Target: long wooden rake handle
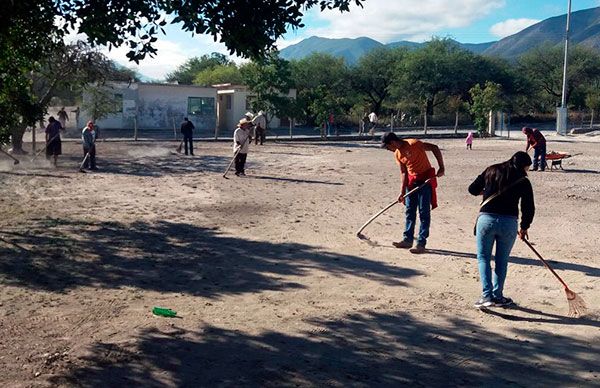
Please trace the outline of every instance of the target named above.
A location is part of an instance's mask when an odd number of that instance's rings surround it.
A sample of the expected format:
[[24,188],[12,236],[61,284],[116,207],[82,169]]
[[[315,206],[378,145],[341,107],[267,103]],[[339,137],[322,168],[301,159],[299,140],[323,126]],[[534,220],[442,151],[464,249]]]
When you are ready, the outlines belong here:
[[542,262],[546,268],[550,270],[553,275],[558,279],[563,286],[564,286],[565,290],[569,290],[569,288],[567,285],[562,279],[549,264],[537,251],[531,244],[530,242],[525,239],[523,239],[524,243],[529,247]]
[[223,178],[226,178],[226,176],[230,170],[235,160],[235,159],[239,153],[241,149],[241,147],[239,147],[237,151],[234,154],[234,155],[229,164],[223,175]]
[[[357,236],[361,236],[361,232],[374,220],[386,211],[395,205],[399,203],[398,199],[388,205],[373,216],[364,224],[361,227],[356,233]],[[408,197],[408,196],[422,188],[429,183],[432,178],[429,178],[422,184],[414,188],[402,196],[403,198]]]
[[4,153],[6,155],[12,159],[13,160],[15,165],[20,163],[20,161],[9,153],[0,148],[0,152]]
[[58,135],[53,136],[50,140],[46,142],[44,146],[41,150],[37,152],[31,160],[31,162],[34,162],[40,154],[41,155],[47,148],[48,144],[52,143],[60,134],[56,134]]

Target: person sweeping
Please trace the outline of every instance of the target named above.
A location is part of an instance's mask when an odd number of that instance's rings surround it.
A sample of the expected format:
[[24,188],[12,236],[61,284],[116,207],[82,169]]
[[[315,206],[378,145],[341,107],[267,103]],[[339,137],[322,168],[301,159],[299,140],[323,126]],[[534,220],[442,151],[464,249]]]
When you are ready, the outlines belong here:
[[530,148],[534,149],[533,167],[532,171],[537,171],[539,166],[540,171],[544,171],[546,166],[546,140],[542,133],[537,129],[532,128],[528,127],[523,127],[522,132],[527,136],[526,152],[528,152]]
[[88,121],[87,125],[83,128],[82,133],[82,144],[83,148],[84,160],[82,167],[84,169],[97,170],[96,161],[96,149],[97,131],[93,122],[94,121]]
[[249,144],[251,141],[251,132],[253,125],[252,121],[246,117],[239,121],[237,128],[234,132],[233,141],[233,150],[235,157],[235,176],[245,176],[245,165],[249,148]]
[[[504,296],[503,291],[508,265],[509,256],[517,236],[524,240],[528,239],[528,230],[534,218],[535,209],[533,192],[531,183],[527,178],[527,172],[532,163],[530,156],[525,152],[520,151],[514,154],[510,160],[487,167],[471,184],[468,188],[469,193],[475,196],[483,195],[483,199],[475,226],[478,266],[482,290],[481,298],[474,305],[478,308],[496,306],[501,307],[513,304],[513,299]],[[492,277],[491,259],[494,243],[496,247],[494,258],[495,262],[494,272]],[[518,224],[519,202],[521,207],[521,218],[520,225]]]
[[[400,167],[401,177],[401,190],[398,200],[406,206],[405,217],[405,229],[402,242],[393,242],[394,247],[408,249],[412,253],[418,254],[426,252],[426,245],[431,222],[430,212],[437,207],[437,177],[442,177],[445,172],[442,154],[438,146],[414,139],[400,139],[392,131],[382,136],[382,147],[394,153],[395,158]],[[413,247],[417,208],[419,212],[420,226],[416,247]],[[433,152],[438,164],[438,172],[433,168],[427,156],[427,151]],[[429,183],[410,195],[404,195],[409,191],[425,183],[429,178]]]

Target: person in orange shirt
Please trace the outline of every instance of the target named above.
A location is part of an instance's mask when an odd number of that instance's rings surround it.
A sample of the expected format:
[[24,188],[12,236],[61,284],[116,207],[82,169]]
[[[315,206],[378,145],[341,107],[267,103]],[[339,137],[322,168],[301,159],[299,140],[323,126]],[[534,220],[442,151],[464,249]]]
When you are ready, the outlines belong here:
[[[401,191],[397,201],[404,203],[406,208],[405,217],[405,229],[402,242],[393,242],[394,247],[409,249],[411,253],[419,254],[426,252],[426,246],[430,225],[430,212],[437,207],[437,177],[442,177],[445,172],[443,159],[440,149],[436,145],[413,139],[400,139],[394,132],[388,132],[382,138],[382,147],[394,152],[395,158],[400,167],[401,175]],[[419,212],[420,225],[416,247],[413,247],[417,208]],[[437,174],[429,161],[426,151],[432,152],[437,160],[438,166]],[[427,185],[409,196],[405,197],[404,194],[414,188],[423,184],[427,179],[431,179]]]

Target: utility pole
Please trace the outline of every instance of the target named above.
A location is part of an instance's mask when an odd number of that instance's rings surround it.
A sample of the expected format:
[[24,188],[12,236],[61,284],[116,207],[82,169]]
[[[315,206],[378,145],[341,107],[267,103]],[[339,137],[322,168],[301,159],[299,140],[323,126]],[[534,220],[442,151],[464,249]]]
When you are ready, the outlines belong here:
[[562,95],[561,106],[557,110],[557,118],[556,129],[558,134],[562,135],[566,135],[567,131],[568,118],[567,101],[567,76],[568,54],[569,33],[570,25],[571,4],[571,0],[568,0],[568,8],[566,26],[565,40],[564,59],[563,74]]

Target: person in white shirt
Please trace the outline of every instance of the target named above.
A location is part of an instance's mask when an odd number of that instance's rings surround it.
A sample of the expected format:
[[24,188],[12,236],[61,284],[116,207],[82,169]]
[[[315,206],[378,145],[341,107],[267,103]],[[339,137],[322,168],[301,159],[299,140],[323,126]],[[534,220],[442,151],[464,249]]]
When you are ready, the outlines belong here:
[[233,141],[233,149],[235,156],[235,176],[245,175],[245,165],[250,142],[251,142],[251,133],[253,125],[252,121],[251,121],[246,118],[242,118],[239,122],[238,126],[234,132]]
[[260,141],[261,146],[265,140],[266,136],[266,118],[264,113],[262,110],[251,120],[255,126],[255,134],[254,138],[255,142],[255,146]]
[[369,133],[371,136],[374,135],[375,127],[376,127],[378,118],[375,112],[371,112],[368,117],[369,117],[370,126]]

